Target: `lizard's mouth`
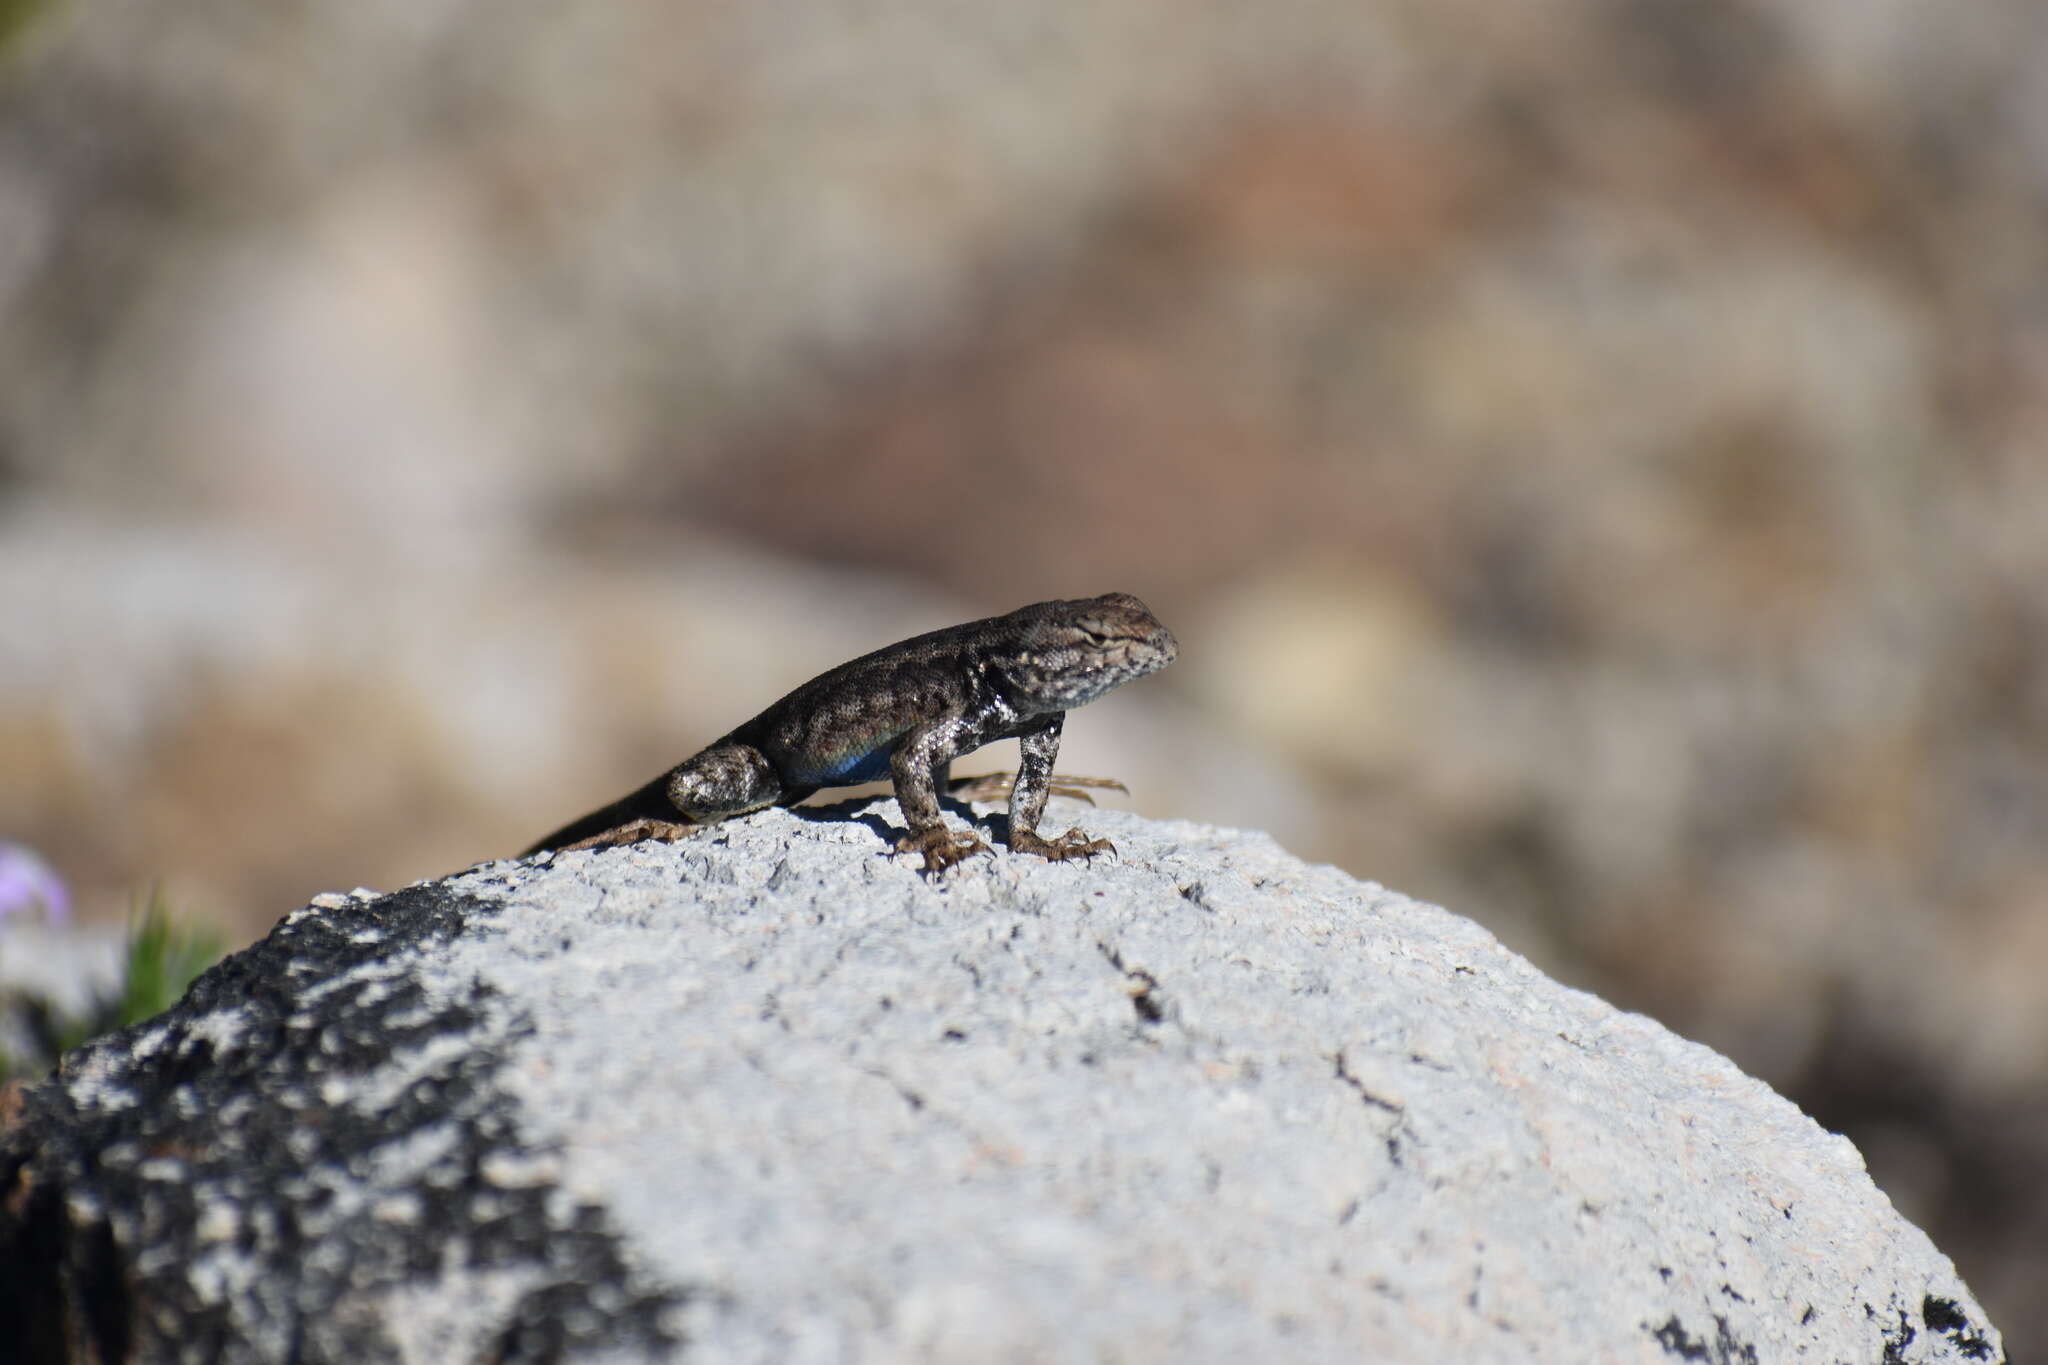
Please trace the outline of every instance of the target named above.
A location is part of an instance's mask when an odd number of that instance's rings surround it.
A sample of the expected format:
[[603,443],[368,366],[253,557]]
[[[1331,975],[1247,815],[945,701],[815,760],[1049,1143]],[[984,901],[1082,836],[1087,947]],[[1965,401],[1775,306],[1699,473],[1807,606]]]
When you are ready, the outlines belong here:
[[1157,651],[1158,657],[1147,664],[1140,672],[1144,673],[1154,672],[1172,663],[1177,659],[1178,651],[1177,639],[1164,626],[1160,626],[1147,643],[1151,648]]
[[1177,658],[1177,645],[1172,636],[1162,630],[1157,635],[1132,638],[1105,650],[1094,668],[1085,674],[1071,677],[1053,685],[1059,703],[1068,708],[1081,706],[1099,698],[1122,684],[1162,669]]

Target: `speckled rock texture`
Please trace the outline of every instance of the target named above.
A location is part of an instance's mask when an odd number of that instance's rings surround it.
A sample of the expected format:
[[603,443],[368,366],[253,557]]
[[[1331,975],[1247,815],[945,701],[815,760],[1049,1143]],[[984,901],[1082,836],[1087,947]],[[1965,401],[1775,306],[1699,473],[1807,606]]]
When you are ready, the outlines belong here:
[[1547,979],[1468,920],[1290,856],[1263,836],[1096,811],[1078,817],[1122,856],[1055,865],[998,851],[933,884],[888,849],[901,825],[892,802],[750,816],[682,842],[497,863],[388,895],[324,896],[206,975],[171,1013],[73,1052],[55,1079],[18,1097],[0,1145],[0,1341],[23,1342],[22,1360],[243,1362],[652,1360],[749,1362],[1554,1361],[1898,1363],[2004,1361],[2000,1338],[1949,1263],[1872,1185],[1855,1150],[1712,1052]]

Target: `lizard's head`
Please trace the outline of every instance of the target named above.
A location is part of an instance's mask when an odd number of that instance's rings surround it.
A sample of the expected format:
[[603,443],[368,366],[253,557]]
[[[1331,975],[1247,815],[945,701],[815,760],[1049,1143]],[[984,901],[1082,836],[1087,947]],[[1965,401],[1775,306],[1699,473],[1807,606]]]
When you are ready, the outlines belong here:
[[1015,699],[1041,710],[1065,710],[1088,703],[1124,682],[1158,670],[1175,661],[1178,642],[1137,597],[1124,593],[1110,593],[1096,598],[1041,602],[1001,618],[1014,641],[994,662]]

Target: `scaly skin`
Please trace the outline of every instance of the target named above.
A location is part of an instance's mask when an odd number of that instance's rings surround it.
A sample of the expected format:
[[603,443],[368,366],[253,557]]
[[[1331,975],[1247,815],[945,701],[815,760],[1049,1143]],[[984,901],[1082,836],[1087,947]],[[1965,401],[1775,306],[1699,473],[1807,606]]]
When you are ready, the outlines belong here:
[[889,778],[910,829],[896,850],[921,854],[926,872],[938,872],[988,847],[976,834],[948,830],[939,811],[938,792],[950,786],[986,792],[985,777],[949,783],[950,762],[996,739],[1019,738],[1022,758],[1009,792],[1011,849],[1057,860],[1113,851],[1113,845],[1073,831],[1049,841],[1036,831],[1049,792],[1121,784],[1053,773],[1065,712],[1174,661],[1175,639],[1135,596],[1116,592],[1095,598],[1041,602],[1001,616],[934,631],[864,655],[805,683],[706,749],[625,797],[557,831],[527,853],[674,838],[707,823],[775,805],[794,805],[821,789]]

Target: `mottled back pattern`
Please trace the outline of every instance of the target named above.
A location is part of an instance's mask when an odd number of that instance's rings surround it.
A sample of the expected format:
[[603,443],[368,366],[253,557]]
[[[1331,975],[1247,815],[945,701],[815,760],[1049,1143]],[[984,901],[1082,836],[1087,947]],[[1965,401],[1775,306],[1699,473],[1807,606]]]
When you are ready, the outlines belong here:
[[[754,745],[777,761],[791,761],[811,779],[842,771],[839,781],[816,780],[814,786],[841,785],[878,779],[883,773],[857,767],[924,720],[953,709],[1000,708],[1013,724],[1091,702],[1120,684],[1167,666],[1177,655],[1177,641],[1137,598],[1125,592],[1093,598],[1041,602],[1004,615],[937,630],[873,651],[807,682],[728,735],[726,740]],[[1018,731],[1006,728],[981,742],[1011,737]]]
[[997,739],[1020,738],[1023,759],[1010,795],[1012,848],[1054,858],[1084,856],[1109,849],[1072,831],[1055,842],[1039,838],[1034,826],[1050,791],[1114,784],[1095,779],[1056,778],[1052,771],[1065,712],[1174,661],[1178,642],[1139,599],[1125,592],[1091,598],[1042,602],[999,616],[934,631],[870,652],[805,683],[703,751],[622,799],[564,828],[529,851],[677,837],[696,825],[776,804],[794,804],[822,788],[890,778],[912,833],[898,848],[924,853],[928,871],[942,868],[986,846],[972,834],[956,836],[945,828],[936,799],[954,759]]

